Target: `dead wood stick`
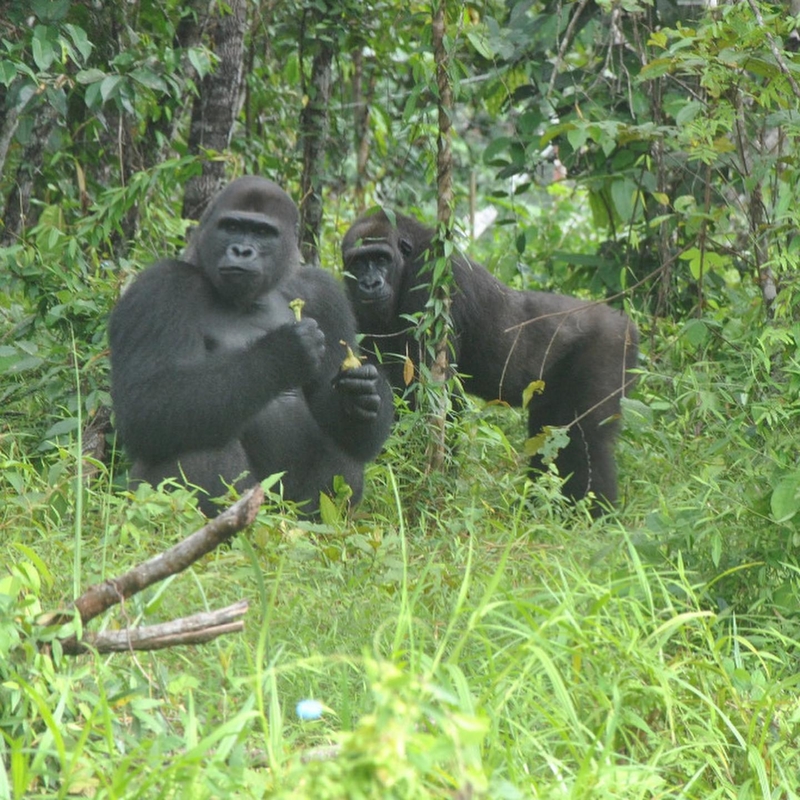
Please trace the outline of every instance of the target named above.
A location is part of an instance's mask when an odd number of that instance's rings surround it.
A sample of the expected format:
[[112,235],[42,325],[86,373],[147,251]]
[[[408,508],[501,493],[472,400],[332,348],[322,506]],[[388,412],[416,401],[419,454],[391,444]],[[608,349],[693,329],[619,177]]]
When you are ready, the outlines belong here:
[[90,648],[100,653],[140,650],[156,650],[178,645],[201,644],[228,633],[241,632],[245,626],[240,618],[248,611],[248,601],[242,600],[228,607],[210,612],[203,612],[184,618],[160,624],[132,629],[106,631],[99,633],[85,633],[81,641],[71,637],[61,641],[63,652],[68,655],[77,655],[87,652]]
[[264,499],[263,491],[259,485],[251,489],[232,506],[210,521],[202,528],[168,550],[137,566],[118,578],[113,578],[92,586],[75,601],[74,607],[79,611],[83,625],[114,605],[171,575],[179,573],[253,522]]
[[[83,625],[109,608],[153,584],[182,571],[253,522],[264,499],[263,489],[256,485],[230,507],[199,530],[165,552],[143,563],[121,576],[92,586],[75,601],[73,606],[79,613]],[[124,650],[154,650],[181,644],[195,644],[207,642],[221,635],[243,630],[243,623],[239,618],[247,612],[247,601],[240,602],[220,610],[202,613],[158,625],[93,634],[84,631],[80,642],[75,635],[59,640],[64,654],[75,655],[86,652],[92,646],[100,653]],[[44,615],[48,620],[41,624],[55,624],[68,621],[69,615],[64,612]]]

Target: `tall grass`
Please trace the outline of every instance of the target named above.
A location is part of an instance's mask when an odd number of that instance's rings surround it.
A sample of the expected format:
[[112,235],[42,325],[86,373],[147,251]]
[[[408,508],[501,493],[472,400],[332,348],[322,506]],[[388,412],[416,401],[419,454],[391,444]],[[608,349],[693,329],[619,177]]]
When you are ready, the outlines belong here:
[[[71,593],[75,530],[84,538],[84,579],[99,569],[93,555],[102,549],[108,573],[116,573],[193,525],[195,511],[180,494],[89,492],[86,507],[105,508],[76,528],[67,517],[54,518],[43,500],[26,515],[14,510],[14,536],[2,544],[8,565],[0,581],[0,709],[0,798],[91,796],[98,798],[248,797],[321,798],[710,798],[793,798],[798,796],[800,711],[792,656],[798,645],[775,615],[721,611],[710,587],[680,562],[645,562],[619,520],[589,523],[583,514],[552,512],[546,525],[520,510],[520,495],[505,497],[508,511],[489,513],[472,490],[437,511],[407,517],[396,477],[387,465],[376,465],[371,478],[382,494],[367,501],[383,510],[332,526],[306,525],[266,509],[249,533],[172,582],[133,600],[104,624],[170,617],[246,595],[254,604],[243,636],[192,650],[67,660],[40,649],[56,632],[33,625],[38,614]],[[318,720],[301,721],[293,710],[304,697],[318,699],[325,709]]]

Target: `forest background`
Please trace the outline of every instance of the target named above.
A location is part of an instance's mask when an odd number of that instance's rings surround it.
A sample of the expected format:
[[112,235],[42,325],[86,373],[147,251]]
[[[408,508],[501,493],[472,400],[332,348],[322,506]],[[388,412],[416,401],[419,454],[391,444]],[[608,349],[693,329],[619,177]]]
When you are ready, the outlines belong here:
[[[74,0],[0,2],[0,799],[41,797],[546,798],[797,798],[800,794],[800,706],[798,702],[800,466],[797,447],[799,400],[800,35],[796,4],[741,0],[539,0],[421,3],[380,0],[134,0],[122,4]],[[124,455],[115,451],[108,385],[107,317],[122,289],[155,257],[181,252],[188,229],[220,182],[252,172],[280,182],[300,204],[305,259],[340,275],[340,238],[360,211],[384,204],[435,222],[441,99],[431,21],[444,13],[443,72],[451,94],[453,209],[459,246],[511,285],[602,299],[629,312],[643,333],[640,376],[619,446],[622,507],[599,521],[562,501],[557,474],[527,479],[523,412],[474,402],[450,428],[444,469],[426,467],[427,419],[399,406],[395,431],[368,475],[366,499],[355,512],[331,503],[321,523],[306,523],[275,503],[264,506],[252,527],[184,572],[136,595],[92,626],[114,632],[249,598],[245,630],[204,645],[153,651],[67,656],[62,641],[82,627],[75,614],[52,615],[87,589],[158,553],[204,523],[188,492],[126,491]],[[321,702],[318,713],[295,713],[303,698]]]

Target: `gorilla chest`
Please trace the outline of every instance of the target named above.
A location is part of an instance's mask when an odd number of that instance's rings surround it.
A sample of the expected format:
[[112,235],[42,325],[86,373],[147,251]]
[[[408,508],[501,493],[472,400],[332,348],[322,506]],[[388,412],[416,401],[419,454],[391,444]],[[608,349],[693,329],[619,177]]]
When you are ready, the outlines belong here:
[[215,307],[214,312],[208,316],[202,330],[204,351],[208,353],[217,352],[229,352],[244,349],[263,336],[283,325],[292,323],[294,315],[285,298],[280,294],[273,292],[257,301],[253,306],[245,310],[225,307]]

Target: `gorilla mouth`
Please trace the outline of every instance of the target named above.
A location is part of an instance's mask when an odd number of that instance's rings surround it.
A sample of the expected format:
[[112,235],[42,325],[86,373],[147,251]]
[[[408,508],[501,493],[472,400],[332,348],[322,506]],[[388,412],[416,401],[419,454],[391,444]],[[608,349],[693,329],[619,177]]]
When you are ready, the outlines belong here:
[[252,274],[254,270],[237,265],[225,265],[219,267],[219,272],[225,275],[231,275],[238,276]]
[[377,305],[383,305],[388,303],[392,293],[383,291],[378,293],[364,290],[359,290],[359,303],[363,305],[368,305],[372,306]]
[[238,265],[223,265],[218,268],[219,274],[223,281],[236,284],[244,284],[254,282],[259,276],[259,271]]

